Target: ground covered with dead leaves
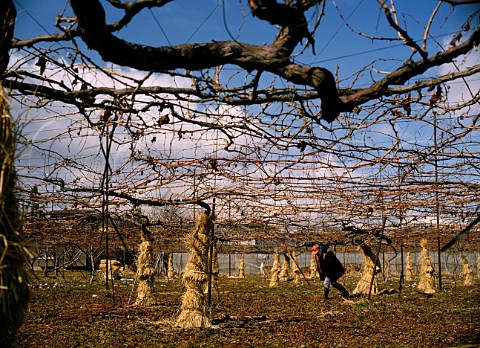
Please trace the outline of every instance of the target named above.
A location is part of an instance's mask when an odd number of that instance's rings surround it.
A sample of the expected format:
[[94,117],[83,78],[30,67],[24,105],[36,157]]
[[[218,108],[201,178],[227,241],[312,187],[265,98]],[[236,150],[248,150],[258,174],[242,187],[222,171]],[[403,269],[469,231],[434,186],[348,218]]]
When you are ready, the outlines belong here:
[[[401,293],[373,296],[369,299],[362,297],[345,300],[338,296],[338,292],[332,288],[330,293],[331,299],[325,302],[321,295],[321,283],[315,280],[311,289],[306,283],[284,282],[273,288],[268,287],[268,280],[252,276],[242,279],[221,278],[212,296],[212,308],[213,327],[206,329],[180,329],[172,326],[180,308],[183,289],[181,278],[169,282],[159,279],[156,284],[156,297],[159,305],[147,308],[139,308],[128,305],[134,282],[116,280],[113,289],[106,290],[104,283],[97,281],[90,285],[86,275],[72,276],[72,272],[66,272],[61,276],[44,278],[40,276],[32,280],[32,299],[25,323],[17,335],[17,347],[381,347],[423,347],[480,346],[480,293],[479,280],[472,286],[461,286],[461,280],[444,279],[444,289],[429,297],[416,292],[414,284],[405,284]],[[354,288],[354,277],[341,278],[350,290]],[[379,288],[399,287],[394,279],[388,283],[379,283]]]

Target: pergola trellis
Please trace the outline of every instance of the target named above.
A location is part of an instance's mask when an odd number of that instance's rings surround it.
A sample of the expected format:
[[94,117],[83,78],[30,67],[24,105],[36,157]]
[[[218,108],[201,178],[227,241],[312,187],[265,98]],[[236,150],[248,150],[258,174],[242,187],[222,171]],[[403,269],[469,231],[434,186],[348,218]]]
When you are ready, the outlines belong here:
[[[71,1],[78,19],[61,15],[55,24],[59,34],[13,42],[13,60],[5,75],[5,85],[22,129],[19,133],[22,154],[17,161],[21,191],[26,213],[45,215],[50,209],[92,209],[119,216],[140,207],[143,214],[155,220],[164,214],[154,207],[181,207],[182,220],[191,219],[203,205],[215,202],[218,225],[225,226],[225,238],[289,238],[302,241],[314,238],[330,239],[325,233],[342,233],[353,227],[375,232],[387,218],[386,234],[393,236],[396,243],[414,241],[418,236],[436,238],[444,243],[470,222],[477,214],[479,182],[478,91],[472,88],[478,81],[471,79],[480,69],[478,64],[434,77],[425,77],[422,73],[467,54],[473,49],[480,33],[474,25],[459,28],[465,39],[456,37],[451,46],[428,56],[426,49],[430,25],[426,28],[422,47],[396,22],[386,3],[380,2],[387,22],[413,56],[390,73],[385,73],[373,63],[358,70],[353,76],[336,82],[349,86],[335,92],[325,87],[330,73],[322,68],[312,68],[310,77],[305,75],[308,69],[293,62],[293,52],[310,24],[302,19],[313,4],[295,12],[299,15],[280,23],[270,14],[250,4],[252,12],[261,20],[281,26],[278,37],[264,50],[267,58],[258,69],[251,65],[261,50],[250,44],[251,55],[246,54],[239,42],[204,44],[203,49],[219,47],[228,51],[225,59],[214,65],[203,59],[190,66],[156,70],[155,61],[150,72],[102,64],[98,57],[90,56],[80,38],[99,52],[105,60],[115,61],[116,57],[104,50],[89,29],[98,19],[97,35],[105,35],[105,44],[117,48],[118,42],[112,33],[122,29],[146,4],[109,2],[125,12],[123,19],[105,28],[99,18],[89,18],[85,3]],[[322,107],[337,99],[341,114],[334,122]],[[468,91],[463,98],[451,100],[450,89],[460,83]],[[283,70],[271,62],[272,50],[284,53]],[[196,56],[198,46],[189,44],[171,49],[174,55],[184,49]],[[475,228],[471,233],[465,248],[478,248]],[[293,11],[292,4],[276,4],[278,10]],[[364,88],[366,71],[374,82]],[[89,5],[103,7],[98,1],[90,0]],[[168,233],[168,242],[177,235]],[[126,51],[136,48],[126,43]],[[324,13],[315,12],[320,21]],[[235,226],[250,226],[235,231]],[[163,54],[162,46],[154,54]],[[217,51],[207,53],[216,58]]]

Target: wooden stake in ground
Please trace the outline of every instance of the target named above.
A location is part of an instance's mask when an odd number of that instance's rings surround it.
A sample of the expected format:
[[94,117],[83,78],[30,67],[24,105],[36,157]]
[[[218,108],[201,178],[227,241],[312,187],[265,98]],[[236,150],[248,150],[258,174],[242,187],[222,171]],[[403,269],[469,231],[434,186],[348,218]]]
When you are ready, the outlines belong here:
[[153,238],[151,233],[146,226],[142,225],[142,233],[141,237],[142,241],[139,247],[139,254],[137,262],[137,279],[138,283],[137,294],[135,305],[140,306],[151,306],[156,304],[154,289],[154,284],[155,264],[153,256],[153,246],[152,244]]
[[434,288],[434,271],[429,254],[427,247],[428,243],[427,239],[422,239],[421,242],[422,251],[421,252],[421,268],[419,276],[419,281],[417,287],[420,292],[427,294],[433,294],[437,291]]
[[244,255],[242,254],[239,261],[239,269],[238,278],[245,278],[245,262]]
[[284,259],[281,270],[279,276],[280,281],[285,282],[291,280],[291,274],[290,276],[291,271],[290,262],[290,257],[289,259],[288,255],[284,254]]
[[406,267],[405,280],[408,281],[412,281],[413,279],[413,270],[411,257],[410,250],[407,254],[406,263]]
[[[301,275],[300,269],[299,269],[296,267],[293,268],[294,278],[294,282],[297,284],[301,283],[302,276]],[[298,264],[298,260],[295,251],[293,251],[292,255],[292,259],[293,257],[295,263]]]
[[280,269],[279,254],[278,248],[276,248],[274,255],[273,265],[272,266],[271,273],[271,277],[269,286],[272,287],[276,286],[278,284],[279,278]]
[[189,235],[187,245],[189,253],[189,259],[184,271],[183,280],[186,290],[183,296],[180,314],[176,322],[176,326],[185,328],[206,327],[212,326],[208,316],[207,303],[204,291],[208,282],[208,261],[210,232],[213,227],[214,219],[214,213],[208,214],[204,212],[198,217],[195,230]]
[[461,256],[461,257],[463,265],[464,281],[464,285],[468,285],[467,286],[473,285],[473,271],[469,265],[466,257],[462,251]]
[[173,256],[173,255],[174,254],[170,252],[168,255],[167,272],[167,277],[169,281],[173,280],[174,276]]
[[218,259],[218,249],[216,243],[214,244],[213,251],[212,270],[212,289],[215,288],[217,288],[218,279],[219,275],[219,268],[220,270]]
[[[380,263],[376,261],[376,257],[372,250],[370,246],[366,245],[360,245],[359,248],[362,252],[364,256],[364,261],[363,272],[361,277],[352,293],[354,295],[368,295],[369,293],[378,294],[378,287],[377,280],[375,275],[381,271]],[[374,278],[370,292],[370,284],[372,280],[373,276]]]

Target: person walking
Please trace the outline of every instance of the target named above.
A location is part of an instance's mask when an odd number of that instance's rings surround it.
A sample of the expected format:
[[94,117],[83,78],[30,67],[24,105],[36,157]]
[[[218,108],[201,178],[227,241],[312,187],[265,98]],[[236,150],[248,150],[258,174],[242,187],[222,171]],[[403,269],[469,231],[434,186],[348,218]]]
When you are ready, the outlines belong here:
[[330,244],[328,243],[320,247],[320,244],[316,244],[312,246],[312,253],[315,259],[316,268],[319,274],[321,280],[324,281],[324,299],[328,299],[329,290],[331,285],[335,288],[341,292],[341,296],[348,298],[349,297],[349,293],[345,287],[336,281],[344,274],[344,267],[333,252],[328,250]]

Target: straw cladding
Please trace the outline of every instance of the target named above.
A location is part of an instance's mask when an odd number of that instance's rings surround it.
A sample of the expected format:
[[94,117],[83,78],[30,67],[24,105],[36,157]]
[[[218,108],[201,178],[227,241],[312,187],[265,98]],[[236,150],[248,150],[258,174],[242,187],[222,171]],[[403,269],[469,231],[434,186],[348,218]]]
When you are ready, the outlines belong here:
[[428,243],[427,239],[422,239],[421,242],[422,251],[421,252],[421,268],[419,276],[419,281],[417,287],[418,291],[427,294],[432,294],[436,292],[434,288],[434,271],[429,254],[427,247]]
[[272,268],[271,271],[271,276],[269,286],[272,287],[276,286],[277,285],[279,280],[280,266],[279,255],[278,248],[275,249],[275,250]]
[[[356,288],[353,290],[352,294],[356,295],[359,294],[369,294],[371,280],[373,275],[382,271],[379,264],[376,260],[376,256],[368,245],[360,245],[359,248],[362,252],[364,256],[364,261],[363,272],[361,277],[357,284]],[[371,293],[376,294],[378,293],[378,282],[375,276],[372,286]]]
[[176,326],[185,328],[206,327],[212,326],[207,314],[207,305],[204,290],[208,281],[208,263],[209,235],[214,223],[214,214],[201,213],[199,217],[194,231],[187,237],[187,247],[189,251],[189,259],[184,271],[183,280],[186,290],[182,298],[182,303],[179,316],[176,322]]

